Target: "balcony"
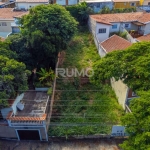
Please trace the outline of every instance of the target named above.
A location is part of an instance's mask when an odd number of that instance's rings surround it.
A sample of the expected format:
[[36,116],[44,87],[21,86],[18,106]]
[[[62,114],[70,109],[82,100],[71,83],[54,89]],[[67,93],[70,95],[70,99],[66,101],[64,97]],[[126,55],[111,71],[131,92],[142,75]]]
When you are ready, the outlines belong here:
[[130,30],[129,33],[133,38],[137,38],[144,35],[142,30],[137,31],[133,30]]

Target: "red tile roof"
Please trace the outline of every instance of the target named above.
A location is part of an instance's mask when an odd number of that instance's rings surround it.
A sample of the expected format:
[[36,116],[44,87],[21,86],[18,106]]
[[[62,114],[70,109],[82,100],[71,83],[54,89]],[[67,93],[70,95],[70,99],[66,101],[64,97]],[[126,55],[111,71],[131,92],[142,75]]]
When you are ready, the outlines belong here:
[[13,9],[11,8],[1,8],[0,11],[0,20],[6,19],[11,20],[13,20],[15,16],[22,15],[28,12],[22,11],[13,11]]
[[44,114],[43,113],[42,117],[15,117],[17,116],[13,117],[12,114],[13,112],[12,111],[8,114],[7,119],[7,120],[16,121],[42,121],[46,120],[46,116],[48,115]]
[[123,38],[116,35],[114,35],[112,36],[106,40],[99,44],[105,49],[105,50],[107,53],[111,52],[115,50],[123,50],[127,48],[133,44],[128,41],[124,39]]
[[137,38],[138,41],[150,41],[150,34],[148,34]]
[[108,14],[102,14],[90,15],[90,19],[91,18],[97,21],[98,22],[106,24],[107,22],[107,24],[111,24],[113,22],[129,22],[138,21],[144,23],[146,23],[150,21],[150,13],[140,12],[132,12],[130,13],[124,13]]

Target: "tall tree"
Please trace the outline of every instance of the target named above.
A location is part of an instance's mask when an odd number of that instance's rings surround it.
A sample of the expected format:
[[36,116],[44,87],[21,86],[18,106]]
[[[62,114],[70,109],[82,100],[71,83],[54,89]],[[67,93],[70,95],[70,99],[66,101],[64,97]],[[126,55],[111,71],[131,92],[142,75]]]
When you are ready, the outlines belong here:
[[94,76],[92,77],[92,81],[97,84],[106,80],[108,80],[112,77],[113,77],[117,80],[122,79],[122,81],[134,90],[149,90],[150,88],[150,42],[139,42],[141,43],[136,43],[132,45],[132,46],[125,50],[120,50],[109,53],[103,58],[99,60],[95,63],[93,67],[94,71]]
[[89,15],[94,13],[92,9],[92,8],[89,7],[86,2],[81,2],[83,3],[75,4],[77,5],[67,6],[66,8],[71,14],[80,24],[81,25],[87,25],[88,20],[89,16]]
[[130,101],[130,107],[132,111],[132,113],[128,113],[124,116],[122,118],[122,124],[126,127],[126,131],[129,135],[129,138],[120,146],[124,149],[122,150],[150,150],[150,99],[150,91],[145,92],[141,91],[143,92],[138,92],[139,98],[136,98]]
[[65,8],[59,5],[55,4],[53,5],[41,5],[31,8],[29,14],[24,16],[23,17],[20,21],[21,25],[21,32],[23,36],[27,39],[27,47],[28,47],[33,60],[35,60],[35,62],[34,66],[37,67],[41,67],[45,68],[54,67],[55,65],[55,61],[57,57],[59,51],[63,50],[65,48],[77,29],[77,23],[75,20]]
[[5,40],[5,41],[9,43],[9,46],[12,52],[15,52],[17,55],[17,60],[20,62],[22,62],[26,64],[27,69],[32,70],[34,66],[35,62],[36,61],[32,58],[32,54],[31,56],[28,46],[27,48],[27,41],[25,37],[21,34],[15,34],[10,36]]

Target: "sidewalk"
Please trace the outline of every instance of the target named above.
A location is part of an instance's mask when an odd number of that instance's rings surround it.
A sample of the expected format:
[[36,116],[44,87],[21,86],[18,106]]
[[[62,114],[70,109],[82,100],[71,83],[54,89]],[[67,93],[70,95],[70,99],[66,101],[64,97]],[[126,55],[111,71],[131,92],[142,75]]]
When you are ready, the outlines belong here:
[[118,146],[118,144],[122,143],[122,140],[106,139],[91,139],[93,140],[87,139],[89,140],[81,140],[65,141],[59,140],[52,142],[52,141],[47,143],[38,141],[21,141],[23,142],[15,141],[8,141],[0,140],[0,150],[120,150]]

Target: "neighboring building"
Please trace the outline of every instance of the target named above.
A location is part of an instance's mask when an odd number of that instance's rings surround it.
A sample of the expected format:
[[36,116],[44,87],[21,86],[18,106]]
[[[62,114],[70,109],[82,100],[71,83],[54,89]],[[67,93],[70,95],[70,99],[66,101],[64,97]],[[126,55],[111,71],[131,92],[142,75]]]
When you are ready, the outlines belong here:
[[16,8],[14,9],[23,10],[28,10],[32,7],[42,4],[48,4],[49,2],[49,0],[16,0],[15,3]]
[[[102,8],[106,6],[111,10],[112,10],[113,6],[113,1],[111,0],[85,0],[85,1],[88,5],[88,6],[92,8],[94,12],[100,12],[98,11],[102,10]],[[84,0],[80,0],[80,2],[84,2]]]
[[[9,102],[10,107],[2,109],[1,110],[1,114],[4,119],[5,120],[0,120],[0,137],[17,139],[18,140],[35,140],[48,141],[48,135],[47,135],[49,124],[48,120],[48,116],[50,108],[50,104],[49,95],[47,95],[47,89],[38,89],[34,91],[28,91],[20,95],[14,100],[8,100]],[[5,131],[9,131],[8,133]],[[7,122],[4,121],[7,120]],[[2,129],[4,128],[5,130]]]
[[[139,37],[140,36],[145,35],[150,33],[150,15],[149,13],[139,12],[134,12],[132,13],[125,13],[107,14],[102,14],[90,15],[89,20],[89,26],[92,33],[95,41],[101,42],[105,40],[109,37],[110,33],[114,32],[123,31],[127,32],[130,31],[136,31]],[[131,42],[133,43],[135,42],[132,36],[130,35],[127,36],[129,37]]]
[[125,8],[134,8],[140,5],[140,0],[113,0],[114,4],[114,8],[117,9],[119,9],[122,8],[120,9]]
[[[123,38],[116,35],[114,35],[112,36],[99,44],[99,55],[102,57],[104,57],[106,54],[111,52],[115,50],[123,50],[131,46],[132,44],[132,43],[124,39]],[[128,96],[129,89],[127,85],[124,84],[121,80],[115,81],[115,79],[113,78],[111,78],[111,85],[114,90],[116,95],[118,99],[119,104],[125,109],[126,109],[126,104]]]
[[12,31],[12,29],[11,24],[14,23],[14,19],[15,21],[14,17],[16,16],[25,14],[27,12],[21,11],[15,11],[11,8],[4,8],[0,9],[0,36],[4,38],[6,38]]
[[64,6],[73,5],[78,4],[78,0],[51,0],[52,1],[49,3],[53,3],[56,4],[54,3]]
[[132,43],[124,39],[123,38],[116,35],[114,35],[112,36],[99,44],[99,55],[102,57],[104,57],[106,54],[115,50],[123,50],[127,48],[132,45]]
[[1,2],[0,3],[0,8],[4,8],[5,7],[5,3]]
[[150,34],[149,34],[136,38],[137,42],[140,42],[145,41],[150,42]]

